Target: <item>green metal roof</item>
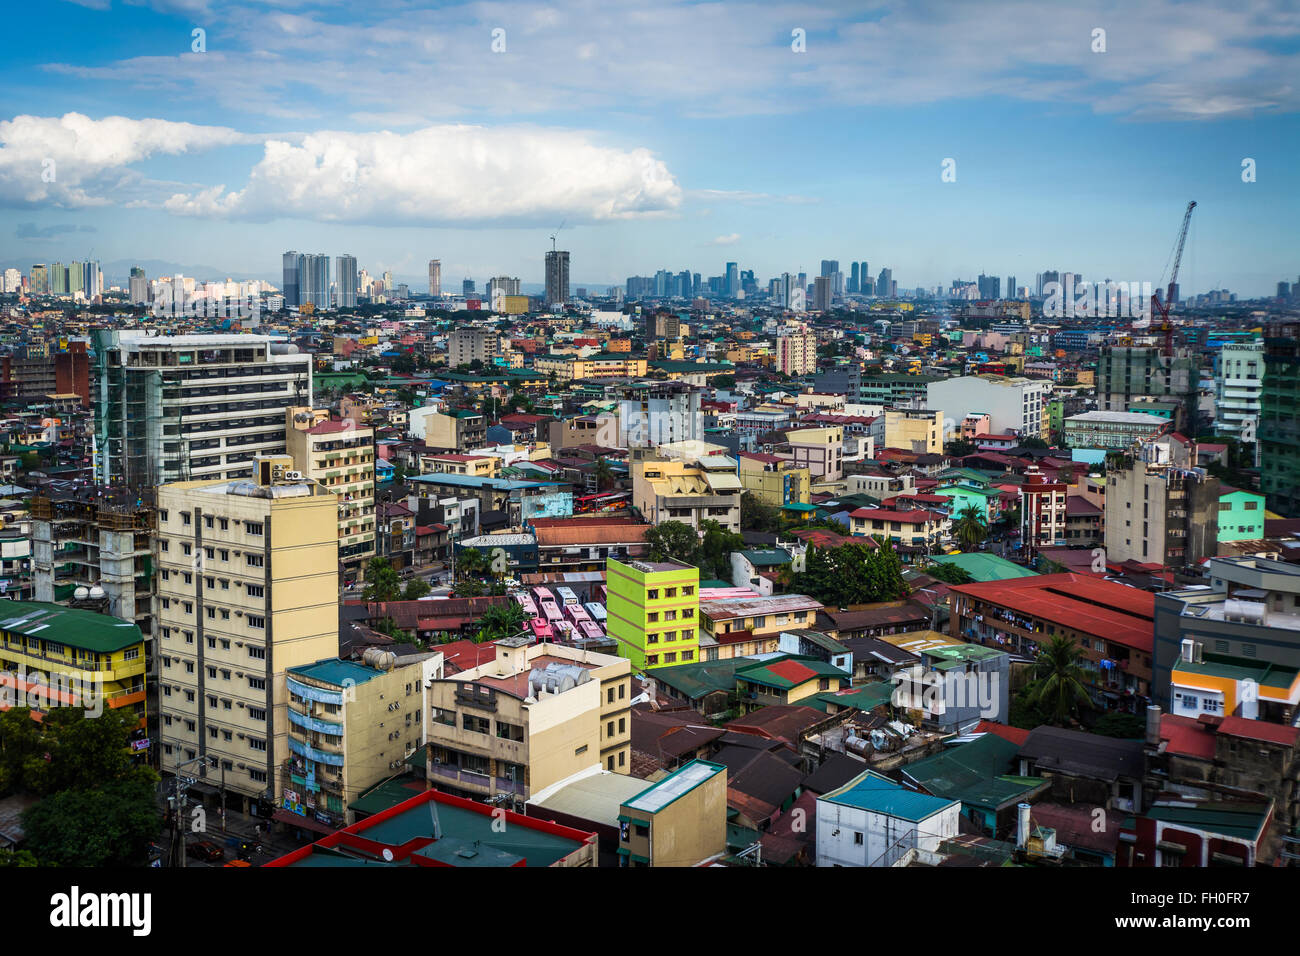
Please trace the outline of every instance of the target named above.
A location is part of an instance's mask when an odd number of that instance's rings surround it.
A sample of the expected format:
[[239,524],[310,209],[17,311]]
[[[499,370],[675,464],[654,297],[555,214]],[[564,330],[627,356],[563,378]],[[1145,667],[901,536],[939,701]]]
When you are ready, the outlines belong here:
[[908,790],[887,778],[868,770],[841,787],[819,798],[828,802],[862,809],[914,822],[920,822],[953,805],[955,801]]
[[338,659],[325,659],[311,664],[290,668],[288,673],[317,680],[342,687],[348,679],[356,686],[381,675],[379,670],[350,661]]
[[1035,778],[1028,782],[1007,775],[1015,766],[1019,746],[995,734],[987,733],[973,741],[959,745],[904,767],[904,774],[930,793],[940,797],[958,800],[966,805],[989,810],[995,810],[1019,799],[1028,792],[1044,785],[1044,780]]
[[110,653],[141,642],[143,638],[139,626],[109,615],[42,602],[0,601],[0,630],[100,653]]
[[977,583],[1006,580],[1038,575],[1036,573],[998,556],[983,552],[966,552],[957,554],[933,556],[934,563],[950,564],[960,568],[972,576]]

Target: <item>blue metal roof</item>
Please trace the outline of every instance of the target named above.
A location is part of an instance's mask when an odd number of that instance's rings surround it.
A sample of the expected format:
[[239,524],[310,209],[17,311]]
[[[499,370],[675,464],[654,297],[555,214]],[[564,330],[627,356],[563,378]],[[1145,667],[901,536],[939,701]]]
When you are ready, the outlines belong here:
[[919,822],[959,802],[911,791],[888,779],[871,771],[866,771],[841,787],[819,798],[829,802],[891,816],[913,822]]
[[445,473],[433,473],[408,478],[408,482],[416,482],[476,488],[489,488],[506,491],[568,484],[564,482],[553,482],[531,481]]
[[311,664],[290,668],[289,673],[307,677],[343,687],[345,680],[351,680],[355,686],[379,676],[382,672],[373,668],[340,659],[326,659]]

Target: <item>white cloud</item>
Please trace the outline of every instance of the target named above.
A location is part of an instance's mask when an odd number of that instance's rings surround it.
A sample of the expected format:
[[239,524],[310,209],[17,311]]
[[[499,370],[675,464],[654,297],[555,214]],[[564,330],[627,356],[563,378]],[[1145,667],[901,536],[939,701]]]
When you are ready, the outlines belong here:
[[718,236],[711,241],[710,245],[717,246],[729,246],[734,245],[739,242],[741,237],[738,233],[732,233]]
[[123,187],[139,189],[144,181],[129,167],[157,154],[177,154],[258,140],[231,129],[154,119],[131,119],[115,115],[97,121],[77,112],[58,117],[17,116],[0,124],[0,202],[23,204],[47,203],[68,207],[104,205],[114,200],[108,193]]
[[679,207],[683,192],[666,166],[646,149],[621,150],[593,144],[581,133],[533,128],[492,128],[452,125],[429,127],[409,133],[353,133],[325,131],[307,135],[297,144],[279,138],[266,142],[264,156],[252,170],[245,188],[229,191],[223,186],[170,196],[163,206],[174,214],[259,220],[286,217],[335,222],[423,224],[550,224],[565,216],[572,222],[620,219],[667,214]]

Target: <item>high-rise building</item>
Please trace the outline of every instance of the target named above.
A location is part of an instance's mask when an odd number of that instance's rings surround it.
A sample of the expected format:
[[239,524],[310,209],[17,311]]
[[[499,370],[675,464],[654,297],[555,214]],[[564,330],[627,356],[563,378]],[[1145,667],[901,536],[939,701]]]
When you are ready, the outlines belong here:
[[553,250],[546,253],[545,262],[545,286],[546,302],[547,306],[558,305],[563,305],[569,301],[569,275],[570,255],[568,251],[559,251]]
[[725,275],[726,279],[726,295],[730,298],[736,298],[741,290],[739,270],[737,262],[727,262]]
[[1187,347],[1175,347],[1170,355],[1163,354],[1163,348],[1151,346],[1107,346],[1101,348],[1097,364],[1097,399],[1100,411],[1142,411],[1140,404],[1141,399],[1167,399],[1180,403],[1174,419],[1174,429],[1188,434],[1195,434],[1198,420],[1200,374],[1198,354]]
[[68,294],[68,276],[67,269],[61,262],[54,262],[50,268],[50,293],[56,295],[64,295]]
[[286,446],[284,415],[287,407],[312,404],[311,355],[263,336],[244,334],[152,336],[138,330],[94,330],[96,367],[95,434],[95,474],[98,481],[144,487],[193,478],[251,478],[253,460],[257,454],[284,453]]
[[150,298],[150,285],[144,270],[139,267],[132,267],[130,271],[129,284],[129,301],[134,305],[148,305]]
[[293,755],[329,753],[328,727],[314,721],[306,726],[290,720],[286,671],[338,655],[338,496],[316,482],[293,476],[293,461],[286,455],[259,457],[250,462],[251,481],[195,481],[167,484],[158,489],[158,645],[160,654],[161,770],[174,773],[180,762],[207,757],[207,784],[222,784],[225,794],[242,798],[244,811],[268,816],[279,805]]
[[808,374],[816,370],[817,360],[817,346],[815,334],[805,327],[779,334],[776,340],[776,367],[778,371],[791,376],[798,376]]
[[475,281],[471,278],[465,278],[462,283],[462,294],[466,297],[473,297],[476,293],[476,286]]
[[894,293],[892,274],[892,270],[888,268],[883,268],[880,272],[876,284],[876,295],[880,297],[891,297]]
[[301,255],[295,251],[290,251],[283,254],[282,259],[282,289],[286,307],[295,307],[301,304],[300,295],[300,281]]
[[49,272],[46,264],[34,264],[31,269],[30,276],[30,290],[31,294],[38,295],[48,294],[50,290],[49,281]]
[[1108,468],[1104,510],[1104,542],[1108,562],[1119,564],[1132,560],[1146,564],[1155,563],[1176,568],[1198,566],[1203,559],[1217,555],[1220,481],[1195,467],[1194,452],[1173,436],[1168,436],[1138,445],[1138,454],[1119,467]]
[[489,364],[497,353],[499,337],[495,331],[474,326],[461,326],[454,330],[448,338],[448,363],[453,368],[477,361],[484,364]]
[[847,290],[849,294],[855,294],[859,292],[860,286],[860,265],[857,261],[851,264],[851,271]]
[[1300,517],[1300,426],[1295,411],[1300,405],[1300,322],[1291,321],[1270,324],[1265,330],[1264,349],[1265,372],[1260,400],[1261,408],[1258,430],[1261,482],[1260,489],[1266,496],[1268,508],[1287,517]]
[[820,275],[827,277],[831,277],[835,273],[839,271],[839,264],[838,260],[821,260],[821,268]]
[[860,262],[859,281],[859,292],[865,293],[865,285],[871,281],[871,275],[869,269],[869,265],[867,261]]
[[1000,277],[994,276],[988,276],[981,273],[978,278],[978,288],[980,299],[995,300],[1001,298],[1001,282]]
[[822,275],[815,278],[814,287],[814,311],[830,311],[832,303],[832,281],[830,277]]
[[311,304],[317,311],[330,309],[330,300],[329,256],[322,254],[303,254],[299,259],[298,271],[299,294],[299,305]]
[[1217,358],[1215,432],[1241,439],[1244,431],[1256,432],[1259,422],[1264,376],[1264,343],[1260,341],[1224,344]]
[[364,576],[365,564],[375,552],[375,455],[373,428],[346,420],[331,420],[329,410],[314,410],[306,406],[287,409],[285,413],[287,452],[293,459],[293,468],[306,479],[314,480],[339,497],[338,536],[340,570],[346,578],[358,580]]
[[1016,287],[1016,277],[1012,275],[1007,276],[1006,294],[1006,298],[1010,299],[1014,299],[1018,298]]
[[429,260],[428,269],[429,295],[432,297],[441,297],[441,265],[438,259]]
[[358,284],[357,261],[355,257],[349,254],[344,254],[336,257],[336,287],[335,300],[337,308],[354,308],[357,304],[357,292]]

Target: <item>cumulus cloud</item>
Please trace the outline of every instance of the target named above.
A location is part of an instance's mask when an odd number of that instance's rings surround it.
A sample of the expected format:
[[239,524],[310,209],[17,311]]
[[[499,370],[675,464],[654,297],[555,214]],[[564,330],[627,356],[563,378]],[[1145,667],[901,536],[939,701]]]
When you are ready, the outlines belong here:
[[683,191],[665,165],[645,149],[624,150],[595,145],[580,133],[532,128],[489,128],[461,125],[432,126],[409,133],[356,133],[325,131],[307,135],[298,143],[276,138],[265,143],[264,154],[241,189],[227,190],[225,186],[173,194],[163,207],[178,215],[261,220],[292,217],[334,222],[423,224],[550,223],[562,216],[576,222],[620,219],[667,214],[680,206]]
[[129,167],[156,154],[177,154],[258,140],[231,129],[155,119],[130,119],[119,115],[96,120],[78,113],[68,113],[61,117],[18,116],[0,123],[0,202],[15,204],[51,204],[67,207],[105,205],[112,201],[111,191],[125,184],[138,185],[139,177]]
[[714,246],[729,246],[734,245],[739,242],[741,237],[738,233],[730,233],[732,234],[720,235],[713,239],[710,244]]

